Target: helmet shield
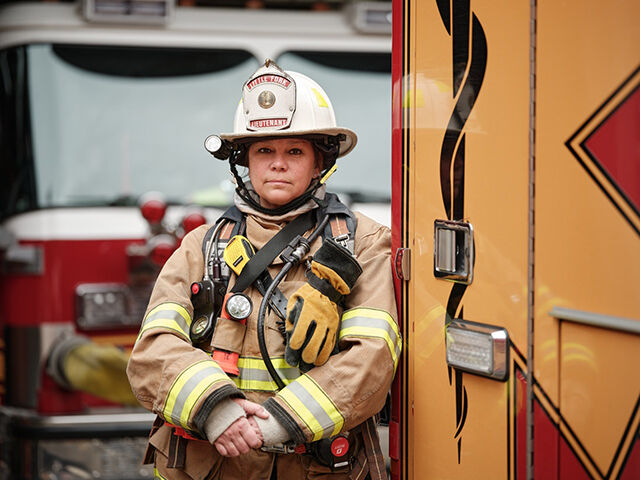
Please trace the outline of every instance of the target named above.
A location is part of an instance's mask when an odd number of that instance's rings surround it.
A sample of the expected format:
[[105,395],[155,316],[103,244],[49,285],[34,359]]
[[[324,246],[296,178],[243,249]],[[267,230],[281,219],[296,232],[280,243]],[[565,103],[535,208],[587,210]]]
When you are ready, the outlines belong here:
[[296,84],[293,78],[279,68],[275,63],[267,61],[264,66],[257,70],[243,87],[242,105],[246,131],[269,131],[289,128],[296,108]]
[[284,71],[271,60],[267,60],[243,85],[242,99],[236,111],[234,123],[234,132],[220,135],[223,140],[229,142],[233,147],[243,143],[249,143],[263,137],[301,136],[310,137],[322,136],[334,138],[338,145],[337,157],[345,155],[353,149],[357,142],[357,136],[352,130],[337,126],[333,107],[328,96],[319,84],[302,74],[290,71]]

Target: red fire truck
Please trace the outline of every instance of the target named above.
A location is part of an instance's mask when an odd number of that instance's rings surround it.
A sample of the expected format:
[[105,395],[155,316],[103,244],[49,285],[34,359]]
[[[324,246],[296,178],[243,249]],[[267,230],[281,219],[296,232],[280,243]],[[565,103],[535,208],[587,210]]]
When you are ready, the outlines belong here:
[[[347,7],[340,2],[264,1],[262,10],[233,7],[255,2],[229,1],[227,7],[173,5],[169,0],[88,0],[82,3],[52,2],[7,3],[0,8],[0,320],[2,328],[0,358],[0,478],[95,479],[148,479],[153,473],[140,464],[152,416],[129,403],[131,392],[117,389],[122,383],[127,350],[133,344],[157,270],[187,231],[206,221],[211,222],[231,201],[232,186],[226,165],[211,158],[202,145],[207,135],[230,130],[242,83],[265,59],[272,58],[286,69],[303,71],[321,83],[333,100],[340,123],[355,126],[361,139],[353,162],[343,162],[331,185],[348,203],[389,225],[391,97],[390,93],[391,43],[390,4],[368,1]],[[87,345],[82,372],[66,372],[68,346]],[[370,165],[368,177],[358,175],[358,163]],[[313,12],[311,3],[326,9]]]

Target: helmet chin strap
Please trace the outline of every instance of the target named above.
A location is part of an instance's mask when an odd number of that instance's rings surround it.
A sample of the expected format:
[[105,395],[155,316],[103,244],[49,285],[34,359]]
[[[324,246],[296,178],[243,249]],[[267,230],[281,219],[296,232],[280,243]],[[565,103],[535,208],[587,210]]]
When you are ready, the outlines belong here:
[[231,162],[230,167],[231,171],[236,179],[237,183],[236,191],[241,198],[254,209],[264,214],[272,216],[277,216],[285,214],[300,207],[310,199],[318,200],[313,195],[322,184],[318,178],[313,179],[309,186],[303,194],[286,204],[273,209],[266,208],[256,201],[237,171],[235,163]]
[[306,137],[323,156],[324,168],[319,177],[313,179],[303,194],[286,204],[273,209],[269,209],[263,206],[254,199],[242,178],[237,171],[236,165],[240,164],[245,159],[248,149],[248,144],[244,143],[237,144],[235,148],[231,152],[229,159],[230,169],[236,180],[237,185],[236,191],[240,197],[255,210],[267,215],[273,216],[277,216],[285,214],[301,206],[312,198],[321,206],[322,201],[313,196],[333,170],[332,168],[335,164],[339,149],[339,143],[344,135],[339,135],[334,137],[318,136],[310,136]]

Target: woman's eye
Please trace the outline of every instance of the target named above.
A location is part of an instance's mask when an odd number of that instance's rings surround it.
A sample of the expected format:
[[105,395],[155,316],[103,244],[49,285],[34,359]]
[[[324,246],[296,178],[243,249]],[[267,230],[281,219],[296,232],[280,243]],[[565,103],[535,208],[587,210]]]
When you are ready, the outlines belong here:
[[259,154],[260,153],[270,153],[271,150],[267,147],[262,147],[258,149]]
[[289,153],[293,155],[298,155],[302,154],[302,150],[298,148],[292,148]]

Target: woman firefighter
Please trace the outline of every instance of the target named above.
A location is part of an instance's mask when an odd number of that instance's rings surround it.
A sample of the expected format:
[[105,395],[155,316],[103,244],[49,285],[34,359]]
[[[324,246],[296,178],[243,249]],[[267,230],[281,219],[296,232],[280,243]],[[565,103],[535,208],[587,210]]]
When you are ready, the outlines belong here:
[[[336,159],[354,149],[358,137],[349,129],[337,127],[331,102],[320,85],[302,74],[282,70],[269,59],[245,82],[232,133],[206,139],[205,146],[214,156],[228,160],[237,184],[234,205],[212,226],[203,226],[188,234],[159,274],[127,371],[133,391],[142,405],[157,414],[145,461],[155,463],[156,478],[179,479],[383,479],[386,475],[373,418],[382,408],[396,368],[401,348],[390,263],[390,231],[365,216],[352,212],[326,189],[324,182],[335,167]],[[237,172],[240,167],[248,168],[248,179]]]

